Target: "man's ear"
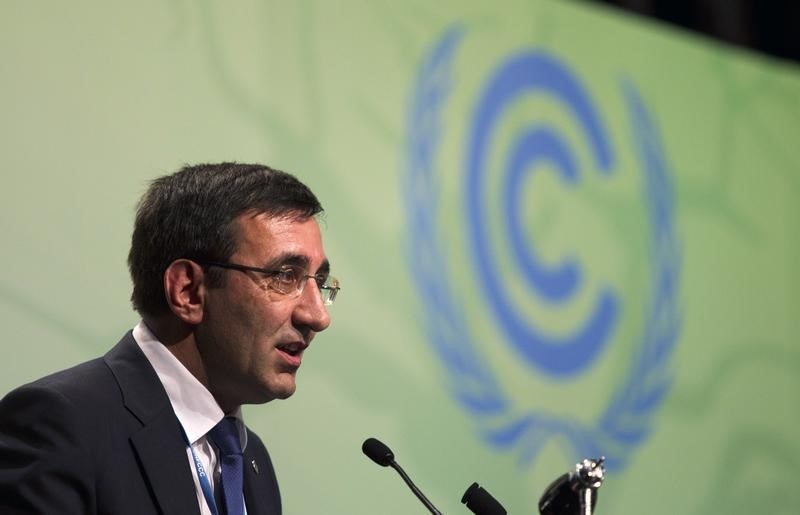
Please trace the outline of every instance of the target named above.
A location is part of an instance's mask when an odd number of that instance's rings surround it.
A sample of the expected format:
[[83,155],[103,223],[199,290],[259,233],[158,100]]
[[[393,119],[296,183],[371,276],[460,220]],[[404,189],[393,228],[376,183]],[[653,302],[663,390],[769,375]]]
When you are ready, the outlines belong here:
[[186,259],[179,259],[172,262],[167,268],[164,274],[164,288],[167,304],[175,316],[185,323],[195,325],[202,321],[205,301],[205,282],[206,278],[202,267],[193,261]]

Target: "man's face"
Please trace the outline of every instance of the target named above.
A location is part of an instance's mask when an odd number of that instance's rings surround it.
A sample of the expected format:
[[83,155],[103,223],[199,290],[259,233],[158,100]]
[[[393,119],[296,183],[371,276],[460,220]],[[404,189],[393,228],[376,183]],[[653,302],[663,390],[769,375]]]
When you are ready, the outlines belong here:
[[[314,279],[308,279],[301,295],[282,295],[268,289],[265,276],[256,272],[221,270],[225,275],[222,287],[207,288],[202,322],[194,333],[208,378],[209,388],[223,409],[228,411],[242,404],[262,403],[278,398],[287,398],[295,392],[295,377],[305,350],[316,333],[328,327],[330,318]],[[327,271],[328,263],[324,253],[318,222],[313,217],[302,221],[251,213],[240,216],[235,222],[238,230],[238,245],[229,262],[275,270],[290,265],[300,265],[307,275]]]

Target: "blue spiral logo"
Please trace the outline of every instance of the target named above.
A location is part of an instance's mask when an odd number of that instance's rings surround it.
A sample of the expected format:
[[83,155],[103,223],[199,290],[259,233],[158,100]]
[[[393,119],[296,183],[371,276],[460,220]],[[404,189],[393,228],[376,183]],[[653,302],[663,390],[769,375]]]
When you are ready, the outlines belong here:
[[[508,59],[493,76],[476,108],[467,153],[466,199],[472,239],[472,250],[477,262],[478,274],[492,310],[508,340],[526,361],[540,370],[558,375],[574,374],[582,371],[596,359],[603,349],[616,322],[619,300],[610,287],[600,292],[592,313],[581,327],[570,334],[561,337],[544,332],[518,314],[512,302],[506,298],[503,283],[497,272],[487,234],[485,198],[487,153],[497,121],[518,98],[525,95],[546,94],[560,101],[577,120],[590,149],[595,166],[604,175],[612,172],[613,156],[598,116],[576,78],[553,58],[540,52],[523,52]],[[524,230],[521,221],[523,183],[529,172],[545,162],[553,166],[565,184],[574,185],[580,180],[576,159],[561,135],[550,126],[534,125],[515,135],[506,161],[502,203],[508,236],[520,276],[535,293],[551,303],[563,302],[574,296],[581,286],[581,267],[573,259],[549,266],[545,265],[527,243],[530,237]]]
[[[530,463],[553,436],[565,437],[580,456],[605,454],[609,469],[623,468],[631,452],[649,436],[653,412],[660,406],[672,382],[668,364],[680,331],[681,319],[678,300],[681,254],[674,232],[673,194],[667,162],[656,126],[632,82],[623,81],[620,90],[629,118],[632,150],[642,170],[642,200],[648,209],[651,295],[635,301],[646,307],[642,333],[637,337],[628,371],[609,398],[604,410],[590,423],[563,414],[517,406],[497,380],[471,332],[463,301],[449,280],[446,264],[452,261],[437,229],[442,187],[437,162],[445,127],[443,111],[455,85],[451,66],[463,33],[457,26],[444,34],[423,62],[416,81],[409,112],[405,194],[408,220],[411,273],[424,306],[424,324],[433,349],[447,370],[447,386],[455,400],[472,415],[481,438],[494,448],[517,451],[520,463]],[[530,294],[556,307],[575,298],[586,286],[583,269],[574,257],[553,264],[543,261],[522,221],[524,184],[541,168],[554,170],[560,183],[572,189],[591,172],[606,178],[615,172],[615,156],[600,117],[577,77],[555,57],[540,51],[524,51],[513,54],[496,69],[476,103],[465,147],[464,208],[468,222],[469,247],[493,318],[511,347],[529,367],[563,379],[587,370],[603,352],[623,312],[618,294],[608,286],[594,290],[590,313],[567,335],[551,335],[519,313],[508,295],[490,240],[486,192],[499,191],[503,227],[517,275]],[[540,94],[555,100],[574,120],[590,157],[588,172],[581,169],[571,147],[554,128],[539,122],[515,132],[494,178],[489,165],[493,137],[505,114],[519,98]],[[501,187],[491,189],[491,179]]]

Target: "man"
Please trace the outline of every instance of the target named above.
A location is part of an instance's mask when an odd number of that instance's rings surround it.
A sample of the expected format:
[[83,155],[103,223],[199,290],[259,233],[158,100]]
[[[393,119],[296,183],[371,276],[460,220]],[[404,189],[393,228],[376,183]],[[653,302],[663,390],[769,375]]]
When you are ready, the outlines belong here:
[[295,377],[305,350],[315,335],[331,324],[326,306],[334,301],[339,283],[330,276],[317,218],[323,209],[313,193],[293,176],[264,166],[224,163],[189,167],[154,181],[139,203],[128,261],[133,283],[132,303],[143,320],[104,356],[16,389],[0,401],[0,513],[107,514],[243,514],[280,514],[281,501],[270,457],[260,439],[242,424],[240,406],[287,398],[295,391]]

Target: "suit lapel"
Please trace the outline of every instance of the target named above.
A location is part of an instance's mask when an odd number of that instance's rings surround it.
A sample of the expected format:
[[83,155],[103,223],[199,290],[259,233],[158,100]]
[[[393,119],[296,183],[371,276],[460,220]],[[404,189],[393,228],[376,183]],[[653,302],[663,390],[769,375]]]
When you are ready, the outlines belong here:
[[180,426],[164,389],[157,375],[129,332],[104,358],[118,382],[127,409],[141,422],[142,426],[130,439],[141,464],[143,474],[164,514],[200,514],[193,478],[186,451],[186,445]]
[[131,441],[140,459],[145,475],[160,506],[165,514],[199,514],[199,508],[186,450],[186,445],[181,438],[168,437],[181,431],[173,414],[165,411],[131,437]]
[[266,465],[245,448],[244,457],[244,479],[243,484],[245,500],[248,515],[267,515],[271,513],[270,509],[271,503],[265,494],[268,492],[261,475],[264,471],[260,469]]
[[280,495],[276,477],[268,452],[261,441],[252,431],[248,430],[248,442],[244,452],[244,492],[248,515],[280,515],[282,511]]

